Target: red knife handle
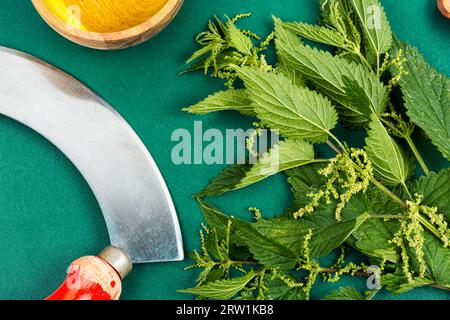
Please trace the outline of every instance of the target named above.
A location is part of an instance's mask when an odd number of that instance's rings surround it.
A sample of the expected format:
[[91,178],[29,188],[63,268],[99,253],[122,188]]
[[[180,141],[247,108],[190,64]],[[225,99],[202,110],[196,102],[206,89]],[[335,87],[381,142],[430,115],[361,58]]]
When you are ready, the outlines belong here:
[[122,290],[122,285],[121,280],[131,271],[132,265],[129,257],[124,251],[116,247],[109,246],[97,256],[86,256],[78,259],[71,263],[68,270],[68,275],[60,287],[52,294],[45,300],[118,300]]

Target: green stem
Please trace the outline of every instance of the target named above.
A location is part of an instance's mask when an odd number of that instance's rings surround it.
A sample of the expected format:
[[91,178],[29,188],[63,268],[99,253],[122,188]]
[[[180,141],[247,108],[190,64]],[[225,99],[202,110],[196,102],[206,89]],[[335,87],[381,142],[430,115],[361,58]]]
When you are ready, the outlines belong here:
[[439,239],[442,239],[442,234],[439,233],[439,232],[426,218],[419,214],[418,217],[419,222],[424,226]]
[[430,174],[430,171],[428,167],[422,157],[420,153],[412,140],[410,136],[406,136],[404,137],[413,153],[415,157],[416,158],[425,174],[428,175]]
[[410,219],[409,217],[401,215],[370,215],[369,219]]
[[[334,268],[323,268],[321,267],[317,270],[321,273],[336,273],[340,271],[340,269]],[[350,274],[358,276],[362,276],[369,277],[371,274],[364,272],[348,272],[344,274]]]
[[[380,118],[384,125],[389,127],[391,130],[395,131],[395,134],[400,137],[406,140],[408,145],[412,151],[419,164],[426,175],[429,175],[430,171],[426,164],[417,148],[411,138],[411,136],[400,131],[394,126],[390,123],[382,118]],[[393,108],[392,103],[388,104]]]
[[[391,191],[375,179],[373,177],[370,181],[378,188],[391,198],[393,200],[400,205],[405,208],[409,207],[397,196]],[[442,236],[436,228],[427,220],[421,215],[419,213],[418,219],[421,224],[432,233],[439,239],[443,238],[442,237]]]
[[403,188],[407,194],[411,201],[412,199],[413,201],[413,198],[407,186],[403,181],[401,184]]
[[258,262],[250,261],[230,261],[230,264],[233,265],[245,264],[250,265],[256,265],[260,264]]
[[330,148],[338,154],[341,152],[337,146],[332,142],[329,140],[327,140],[326,143]]
[[365,57],[362,55],[360,51],[355,51],[354,53],[356,54],[364,65],[371,70],[372,70],[372,67]]
[[[341,151],[345,151],[346,149],[345,147],[341,142],[333,133],[329,132],[328,131],[329,136],[336,142],[341,149]],[[335,149],[339,150],[338,148]],[[341,153],[339,152],[338,152],[336,153]]]
[[438,289],[450,291],[450,286],[443,285],[437,284],[431,284],[428,286],[433,287]]
[[380,56],[381,55],[377,54],[377,67],[376,71],[377,77],[380,77],[379,70],[380,72]]
[[372,178],[371,177],[370,182],[383,192],[388,196],[395,202],[401,206],[405,208],[408,208],[408,206],[396,195],[390,190],[381,183],[374,178]]

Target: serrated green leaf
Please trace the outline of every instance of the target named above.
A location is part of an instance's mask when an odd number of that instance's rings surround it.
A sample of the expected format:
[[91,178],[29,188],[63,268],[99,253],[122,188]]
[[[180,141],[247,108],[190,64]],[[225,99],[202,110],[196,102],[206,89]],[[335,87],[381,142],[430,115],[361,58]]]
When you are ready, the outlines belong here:
[[395,186],[400,184],[404,185],[412,172],[412,165],[410,160],[403,149],[398,144],[389,134],[387,130],[376,116],[372,116],[372,121],[369,126],[370,128],[368,136],[366,140],[366,150],[369,157],[373,164],[375,175],[381,182],[391,186]]
[[[380,109],[380,106],[386,106],[389,98],[386,88],[374,77],[368,77],[357,80],[349,78],[350,77],[344,75],[343,77],[344,89],[346,93],[346,99],[352,106],[364,106],[358,110],[361,112],[364,119],[370,119],[372,113],[379,115],[383,109]],[[351,112],[347,112],[345,109],[340,112],[353,123],[357,124],[362,115],[356,115]],[[362,126],[365,122],[361,122]]]
[[[433,284],[445,288],[450,289],[450,248],[445,248],[439,240],[427,232],[424,233],[425,239],[423,250],[426,269],[425,278],[415,277],[412,282],[407,281],[400,268],[393,274],[382,276],[381,282],[387,289],[396,293],[402,293],[421,286]],[[417,261],[415,250],[408,250],[408,254],[410,258],[410,269],[418,274],[419,270],[419,264]]]
[[450,81],[444,75],[439,73],[428,64],[417,49],[401,41],[395,41],[395,51],[402,50],[406,59],[403,67],[407,74],[402,76],[400,83],[408,115],[413,122],[420,127],[437,147],[444,157],[450,160]]
[[436,173],[432,172],[427,176],[423,176],[416,180],[409,187],[411,193],[416,194],[422,195],[423,197],[422,203],[431,207],[437,207],[440,213],[441,213],[445,216],[447,221],[450,223],[450,169],[448,168],[440,171]]
[[226,31],[228,31],[227,35],[229,40],[232,44],[234,48],[243,54],[250,55],[252,54],[253,43],[252,43],[251,39],[235,26],[233,22],[230,20],[228,20],[226,25],[228,30]]
[[[396,263],[399,261],[399,256],[397,252],[397,247],[389,242],[394,238],[395,233],[399,230],[400,224],[395,220],[391,220],[385,221],[381,219],[367,219],[352,235],[351,244],[355,249],[368,256]],[[389,212],[385,213],[389,215]]]
[[275,240],[289,248],[299,256],[303,255],[303,246],[305,237],[311,229],[313,236],[309,243],[310,253],[312,257],[317,258],[325,255],[341,245],[367,218],[367,215],[362,214],[355,219],[342,222],[338,222],[335,218],[335,208],[322,206],[313,213],[300,219],[283,219],[261,220],[254,225],[257,229],[268,237]]
[[[209,57],[201,59],[200,60],[194,63],[189,67],[180,73],[180,75],[195,71],[202,70],[206,73],[209,68],[213,67],[213,65],[211,65],[211,61]],[[229,59],[225,58],[231,53],[227,51],[222,51],[215,56],[214,66],[215,66],[219,69],[221,69],[229,65],[230,63]]]
[[246,287],[246,285],[257,275],[254,271],[249,271],[245,276],[239,277],[223,280],[218,280],[213,282],[209,282],[205,284],[195,288],[180,290],[178,292],[193,294],[201,297],[222,300],[229,299],[233,297]]
[[238,69],[239,77],[244,81],[249,95],[255,103],[255,109],[257,116],[262,122],[273,130],[279,130],[281,135],[288,138],[299,139],[303,139],[314,143],[324,141],[328,137],[330,130],[337,124],[337,115],[333,107],[328,99],[317,93],[306,88],[301,88],[295,85],[286,77],[280,74],[269,73],[247,67]]
[[219,237],[224,237],[228,223],[231,221],[232,225],[231,233],[236,235],[237,241],[240,246],[247,246],[254,258],[264,265],[290,269],[295,265],[297,257],[295,253],[285,246],[275,240],[268,237],[255,228],[255,224],[243,221],[236,218],[225,215],[212,205],[207,203],[201,199],[198,200],[201,210],[208,225],[216,230]]
[[290,287],[282,281],[278,279],[269,279],[265,281],[265,285],[267,288],[265,295],[265,300],[305,300],[306,296],[304,291],[302,287]]
[[384,288],[396,294],[404,293],[412,289],[428,285],[434,283],[428,279],[424,279],[416,278],[410,282],[402,276],[394,274],[387,274],[381,276],[381,283]]
[[367,57],[372,61],[379,61],[380,56],[391,48],[392,42],[392,32],[387,18],[384,9],[378,0],[349,0],[353,7],[358,17],[363,34]]
[[311,144],[302,140],[285,140],[272,147],[271,150],[262,156],[255,165],[254,165],[247,171],[245,176],[235,188],[239,188],[247,186],[277,173],[314,162],[314,150]]
[[340,48],[350,49],[352,45],[345,41],[345,39],[342,34],[335,30],[328,27],[315,25],[311,25],[306,23],[296,22],[284,22],[280,25],[286,29],[297,35],[316,42],[333,46]]
[[[398,221],[384,221],[381,219],[367,219],[359,227],[355,229],[347,240],[356,249],[367,255],[382,259],[386,258],[388,261],[397,262],[398,258],[396,247],[389,242],[393,237],[399,228]],[[383,193],[377,189],[373,188],[369,188],[367,192],[355,195],[347,204],[343,210],[342,214],[344,221],[349,221],[356,218],[365,213],[387,215],[394,215],[403,213],[403,209],[393,202]],[[302,207],[311,201],[305,195],[318,188],[324,184],[326,179],[318,173],[319,169],[323,168],[324,164],[317,163],[287,171],[289,184],[291,184],[296,208]],[[316,222],[323,226],[336,224],[335,215],[336,201],[332,200],[332,204],[320,204],[318,211],[305,218],[313,217],[317,212],[322,219]]]
[[214,94],[209,96],[202,101],[192,106],[181,109],[184,111],[195,114],[205,114],[213,112],[229,110],[234,110],[246,115],[250,116],[254,115],[253,107],[252,102],[248,97],[244,89],[229,89],[225,91],[220,91]]
[[290,65],[288,61],[284,57],[282,53],[278,48],[281,43],[289,47],[294,47],[301,45],[301,40],[295,35],[283,28],[279,24],[279,19],[274,17],[275,23],[275,46],[278,60],[277,69],[292,81],[292,83],[298,86],[302,86],[305,85],[305,80],[301,73]]
[[[424,260],[427,267],[426,274],[426,278],[431,280],[435,283],[440,285],[445,286],[450,288],[450,248],[444,247],[441,241],[437,239],[432,235],[427,232],[425,234],[425,240],[423,249],[424,251]],[[415,251],[410,249],[410,254],[412,269],[418,272],[419,270],[419,265],[417,261]]]
[[214,49],[215,45],[216,44],[211,43],[211,44],[205,46],[193,53],[192,56],[185,62],[188,64],[195,60],[199,59],[201,57]]
[[292,192],[294,195],[298,193],[303,195],[309,193],[312,188],[317,188],[321,186],[325,183],[326,179],[325,177],[319,174],[319,170],[323,169],[326,164],[324,163],[314,163],[309,165],[289,170],[286,173],[288,177],[288,181],[292,188]]
[[[378,79],[374,73],[361,65],[354,62],[350,62],[340,57],[331,55],[329,52],[323,51],[304,45],[291,48],[280,42],[278,49],[289,64],[300,72],[318,88],[337,104],[339,114],[344,125],[351,127],[361,127],[370,122],[370,115],[373,113],[380,115],[386,110],[388,92],[386,88]],[[364,92],[365,99],[355,99],[353,92],[355,88],[360,92]]]
[[366,300],[359,291],[352,287],[342,287],[332,292],[327,296],[326,295],[325,300]]
[[398,222],[394,220],[384,221],[380,219],[368,219],[357,231],[352,234],[355,240],[354,247],[359,251],[369,256],[381,259],[385,259],[396,264],[399,260],[399,258],[396,247],[390,243],[400,226]]
[[222,239],[225,235],[226,231],[229,221],[233,222],[236,220],[232,217],[224,214],[219,210],[215,207],[201,199],[197,199],[201,211],[204,218],[206,222],[212,229],[216,230],[218,236]]
[[205,246],[207,250],[214,258],[218,260],[222,260],[221,254],[219,246],[219,241],[217,231],[214,227],[214,229],[210,230],[208,234],[205,237]]
[[282,26],[283,22],[278,18],[277,17],[273,17],[273,18],[275,25],[275,42],[282,42],[284,45],[295,48],[297,46],[301,45],[302,43],[301,39],[299,37]]
[[201,191],[195,194],[196,197],[211,196],[215,196],[231,190],[246,176],[246,174],[250,169],[252,165],[244,165],[239,164],[230,166],[221,171],[218,176],[211,180],[207,186]]
[[[396,246],[390,243],[400,226],[398,220],[390,220],[386,221],[382,219],[369,218],[357,229],[352,234],[351,245],[356,249],[366,255],[377,258],[382,259],[396,263],[399,259]],[[362,213],[367,212],[373,215],[401,215],[404,209],[395,203],[382,192],[375,188],[369,188],[367,192],[358,194],[353,197],[343,210],[342,214],[344,219],[347,220],[358,216]]]
[[297,262],[298,255],[284,245],[270,237],[259,231],[253,224],[241,221],[236,223],[236,233],[240,243],[243,243],[248,246],[254,257],[257,260],[262,264],[266,266],[277,267],[283,269],[289,269],[294,267]]
[[314,150],[311,144],[301,140],[288,140],[281,141],[258,159],[254,165],[238,166],[233,166],[220,173],[218,177],[212,180],[197,196],[207,196],[218,195],[225,192],[242,188],[255,183],[280,172],[293,168],[309,164],[318,160],[314,160]]

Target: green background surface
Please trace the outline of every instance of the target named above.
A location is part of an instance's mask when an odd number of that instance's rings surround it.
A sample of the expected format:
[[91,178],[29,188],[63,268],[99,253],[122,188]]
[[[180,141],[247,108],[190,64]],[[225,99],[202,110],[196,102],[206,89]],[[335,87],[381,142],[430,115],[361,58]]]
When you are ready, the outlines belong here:
[[[204,29],[207,19],[215,14],[253,12],[253,16],[246,24],[262,34],[267,34],[272,26],[271,13],[287,20],[317,21],[319,10],[316,0],[186,0],[179,14],[170,26],[155,38],[137,47],[115,52],[102,52],[81,47],[62,38],[47,26],[35,11],[30,1],[2,0],[0,4],[0,44],[30,53],[72,74],[97,92],[117,109],[129,122],[150,150],[166,179],[179,214],[186,253],[198,247],[198,232],[202,219],[196,204],[191,198],[192,194],[202,188],[208,179],[216,175],[224,166],[192,165],[175,166],[171,161],[171,150],[175,144],[171,139],[171,133],[178,128],[193,129],[193,120],[203,120],[203,128],[247,128],[251,126],[251,119],[246,119],[235,113],[224,113],[201,117],[182,113],[180,108],[196,102],[222,86],[221,81],[196,74],[181,76],[176,74],[184,68],[184,60],[195,48],[193,36]],[[41,299],[53,291],[64,278],[66,268],[73,259],[88,254],[95,254],[108,244],[108,235],[99,207],[86,182],[64,155],[42,137],[12,120],[0,116],[0,299]],[[450,72],[449,22],[437,12],[435,0],[383,0],[393,30],[400,37],[417,46],[435,67],[448,76]],[[189,261],[177,263],[138,265],[124,283],[123,299],[179,299],[192,297],[176,292],[179,288],[192,287],[197,273],[182,271]],[[225,211],[243,217],[251,217],[245,208],[256,205],[266,214],[280,214],[289,203],[289,190],[282,175],[278,175],[242,191],[233,192],[211,201]],[[394,297],[383,291],[378,298],[409,299],[449,299],[448,293],[428,288],[424,288]],[[427,151],[425,156],[433,169],[449,165],[425,142],[420,142]],[[320,298],[332,286],[318,281],[313,292],[312,298]],[[364,280],[343,279],[342,284],[353,284],[364,290]]]

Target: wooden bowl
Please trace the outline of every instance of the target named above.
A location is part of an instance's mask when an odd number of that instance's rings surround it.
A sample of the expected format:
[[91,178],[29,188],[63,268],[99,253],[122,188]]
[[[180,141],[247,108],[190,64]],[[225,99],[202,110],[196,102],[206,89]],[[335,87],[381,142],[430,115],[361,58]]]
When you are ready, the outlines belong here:
[[177,13],[183,4],[183,0],[169,0],[163,5],[159,11],[152,15],[145,21],[135,26],[123,30],[111,32],[96,32],[80,29],[65,21],[53,12],[46,2],[46,0],[32,0],[33,5],[41,16],[53,29],[66,38],[80,45],[92,48],[106,50],[127,48],[143,42],[154,36],[167,26]]
[[450,18],[450,0],[438,0],[438,7],[441,12],[445,17]]

